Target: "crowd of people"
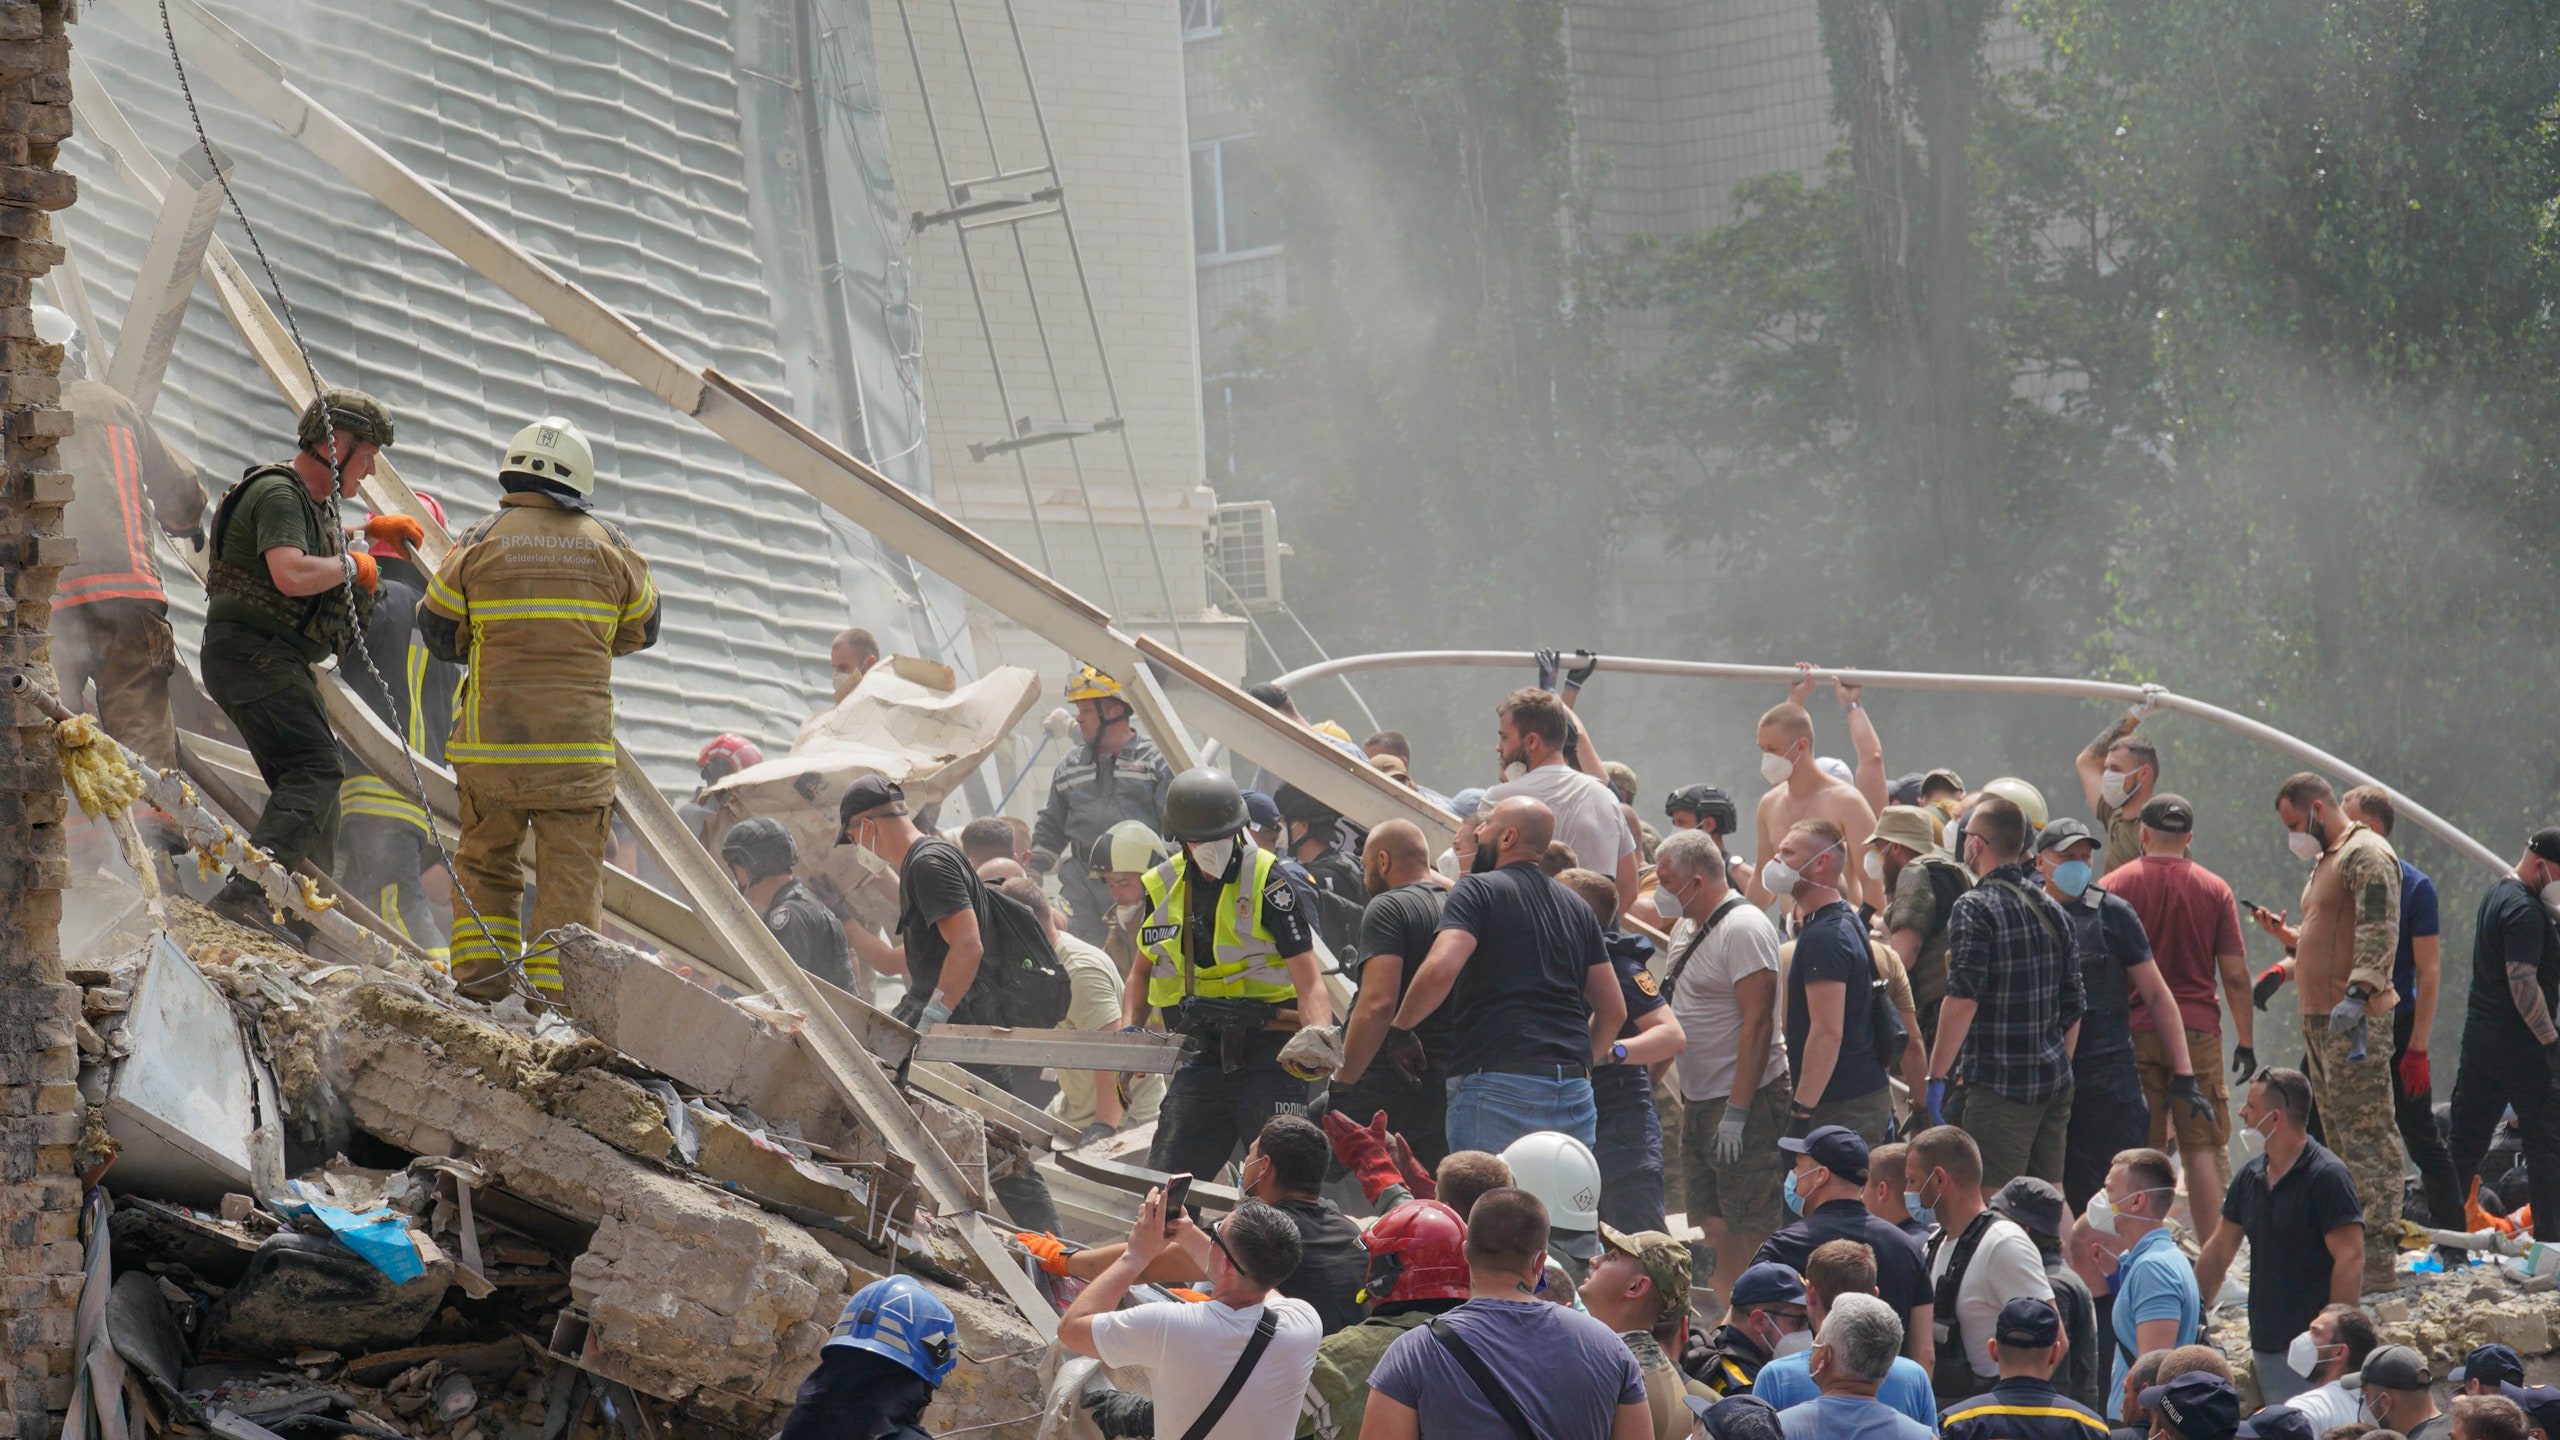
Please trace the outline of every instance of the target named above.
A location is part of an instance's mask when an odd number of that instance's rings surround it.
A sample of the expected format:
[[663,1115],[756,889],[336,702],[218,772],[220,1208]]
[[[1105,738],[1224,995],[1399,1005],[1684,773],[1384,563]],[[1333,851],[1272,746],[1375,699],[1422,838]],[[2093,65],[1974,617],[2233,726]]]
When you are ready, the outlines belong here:
[[[907,1014],[928,1026],[969,1002],[958,966],[917,965],[974,880],[1040,906],[1039,875],[1059,874],[1058,937],[1101,952],[1075,972],[1087,1028],[1163,1026],[1195,1042],[1153,1105],[1152,1167],[1165,1173],[1124,1242],[1083,1249],[1006,1203],[1063,1310],[1058,1343],[1111,1367],[1084,1398],[1110,1436],[1912,1437],[2560,1437],[2560,1395],[2494,1344],[2449,1367],[2381,1338],[2363,1300],[2401,1284],[2403,1147],[2422,1178],[2414,1214],[2450,1229],[2501,1193],[2476,1186],[2502,1113],[2522,1146],[2523,1201],[2560,1178],[2548,1131],[2560,1038],[2560,828],[2543,829],[2483,898],[2449,1138],[2433,1110],[2427,1048],[2439,986],[2436,887],[2391,848],[2391,796],[2298,773],[2273,790],[2269,820],[2308,870],[2296,907],[2250,906],[2190,854],[2197,822],[2131,713],[2077,757],[2089,819],[2053,814],[2032,784],[2007,776],[1976,789],[1946,768],[1887,778],[1882,741],[1856,687],[1837,685],[1856,762],[1818,755],[1810,675],[1757,725],[1764,781],[1747,835],[1730,794],[1704,782],[1672,789],[1658,837],[1574,708],[1577,674],[1505,696],[1494,713],[1499,782],[1445,796],[1462,825],[1439,854],[1404,820],[1364,830],[1287,784],[1267,795],[1211,770],[1175,774],[1136,740],[1109,680],[1078,676],[1081,731],[1029,846],[990,825],[936,900],[906,901]],[[845,799],[846,836],[916,876],[934,837],[883,828],[895,789],[870,782]],[[1091,1138],[1146,1121],[1127,1077],[1094,1075],[1067,1106]],[[2256,1022],[2290,985],[2301,1020],[2302,1067],[2260,1066]],[[1424,795],[1403,737],[1384,731],[1353,747]],[[1239,1201],[1221,1216],[1181,1197],[1234,1162]],[[2244,909],[2286,959],[2252,977],[2241,940]],[[2208,1317],[2245,1306],[2248,1354],[2214,1347]],[[2560,1239],[2560,1205],[2533,1206],[2533,1233]]]

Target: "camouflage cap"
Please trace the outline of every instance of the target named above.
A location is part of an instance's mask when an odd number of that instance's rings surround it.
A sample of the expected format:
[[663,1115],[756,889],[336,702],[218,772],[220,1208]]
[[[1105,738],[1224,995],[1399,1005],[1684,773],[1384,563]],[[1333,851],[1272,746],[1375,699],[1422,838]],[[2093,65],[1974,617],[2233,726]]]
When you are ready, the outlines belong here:
[[330,387],[317,394],[303,412],[298,425],[298,439],[303,446],[324,445],[333,430],[346,430],[358,440],[387,448],[394,444],[394,423],[386,407],[379,400],[362,391],[344,387]]
[[1647,1231],[1628,1234],[1603,1224],[1599,1232],[1604,1245],[1639,1262],[1651,1279],[1660,1298],[1659,1318],[1668,1318],[1689,1309],[1693,1257],[1687,1245],[1660,1231]]

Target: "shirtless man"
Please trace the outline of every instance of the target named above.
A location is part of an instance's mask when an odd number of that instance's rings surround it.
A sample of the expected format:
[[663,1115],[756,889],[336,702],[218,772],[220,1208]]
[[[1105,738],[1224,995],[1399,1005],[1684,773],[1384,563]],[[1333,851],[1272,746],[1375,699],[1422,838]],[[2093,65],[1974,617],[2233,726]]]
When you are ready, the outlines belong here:
[[1875,829],[1875,813],[1854,784],[1828,776],[1816,766],[1814,731],[1809,715],[1802,705],[1790,700],[1767,711],[1758,722],[1757,738],[1764,778],[1775,777],[1756,807],[1756,863],[1745,895],[1752,904],[1766,906],[1775,898],[1765,887],[1758,872],[1776,855],[1780,839],[1800,820],[1825,819],[1839,828],[1849,844],[1843,891],[1853,905],[1867,903],[1881,909],[1887,898],[1879,881],[1869,876],[1864,863],[1866,839]]

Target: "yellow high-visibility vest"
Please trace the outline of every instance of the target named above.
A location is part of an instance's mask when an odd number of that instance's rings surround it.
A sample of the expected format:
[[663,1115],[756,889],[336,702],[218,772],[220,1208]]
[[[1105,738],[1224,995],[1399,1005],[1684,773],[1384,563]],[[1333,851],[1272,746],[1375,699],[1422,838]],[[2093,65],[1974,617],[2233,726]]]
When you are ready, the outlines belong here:
[[1139,951],[1149,959],[1148,1002],[1153,1007],[1168,1008],[1182,1002],[1188,993],[1203,998],[1244,999],[1278,1003],[1294,1000],[1297,994],[1262,908],[1276,863],[1274,855],[1248,844],[1243,849],[1248,862],[1239,867],[1232,904],[1219,907],[1215,920],[1214,964],[1192,968],[1188,992],[1184,981],[1185,949],[1190,931],[1185,921],[1189,883],[1187,860],[1179,853],[1144,876],[1147,903],[1139,929]]

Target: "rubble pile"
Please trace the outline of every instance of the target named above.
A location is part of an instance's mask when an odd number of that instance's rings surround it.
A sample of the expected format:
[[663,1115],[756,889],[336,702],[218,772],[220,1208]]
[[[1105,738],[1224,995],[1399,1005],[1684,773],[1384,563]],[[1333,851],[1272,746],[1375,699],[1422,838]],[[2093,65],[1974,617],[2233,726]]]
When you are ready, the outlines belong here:
[[[593,1440],[606,1434],[770,1435],[852,1291],[901,1268],[935,1286],[959,1317],[964,1358],[935,1405],[941,1426],[1030,1435],[1040,1423],[1042,1339],[923,1204],[907,1165],[823,1081],[782,1012],[727,1000],[649,956],[583,932],[563,962],[580,1028],[535,1018],[518,1000],[480,1006],[440,986],[294,951],[172,896],[168,927],[132,951],[71,962],[85,1002],[78,1034],[88,1124],[79,1163],[107,1197],[92,1200],[91,1276],[113,1283],[95,1344],[125,1362],[124,1433],[210,1430],[231,1437],[374,1434],[426,1440]],[[986,1125],[973,1113],[909,1096],[958,1163],[984,1177]]]
[[[2438,1376],[2448,1373],[2473,1347],[2488,1343],[2508,1344],[2525,1362],[2528,1384],[2560,1384],[2560,1295],[2550,1276],[2527,1280],[2503,1262],[2475,1263],[2443,1273],[2405,1274],[2398,1292],[2366,1295],[2361,1303],[2374,1316],[2381,1343],[2407,1345],[2425,1355]],[[2226,1306],[2210,1318],[2207,1337],[2234,1363],[2246,1410],[2257,1392],[2244,1306]]]

